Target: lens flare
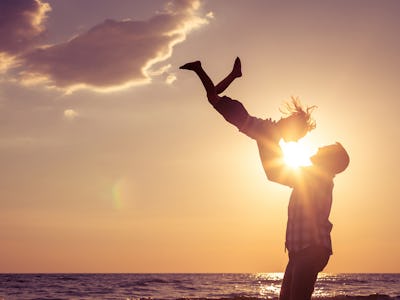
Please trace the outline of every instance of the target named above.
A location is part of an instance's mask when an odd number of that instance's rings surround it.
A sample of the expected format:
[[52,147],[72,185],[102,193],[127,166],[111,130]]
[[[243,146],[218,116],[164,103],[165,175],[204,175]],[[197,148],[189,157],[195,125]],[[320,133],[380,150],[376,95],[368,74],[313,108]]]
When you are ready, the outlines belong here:
[[132,192],[132,183],[125,178],[121,178],[114,183],[111,190],[112,194],[112,205],[114,209],[119,210],[120,210],[127,207],[127,206],[132,200],[133,193]]

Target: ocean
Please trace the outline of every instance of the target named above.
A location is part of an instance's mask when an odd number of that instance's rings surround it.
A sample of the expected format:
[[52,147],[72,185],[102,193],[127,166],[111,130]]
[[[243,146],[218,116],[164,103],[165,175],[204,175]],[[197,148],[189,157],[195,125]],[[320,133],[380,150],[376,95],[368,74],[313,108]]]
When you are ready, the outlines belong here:
[[[122,299],[126,300],[153,299],[167,300],[172,299],[212,299],[241,300],[278,299],[283,273],[269,273],[247,274],[242,273],[230,274],[222,274],[0,274],[0,300],[25,299]],[[316,299],[376,300],[381,299],[390,300],[394,299],[400,300],[400,274],[332,274],[320,273],[313,296]]]

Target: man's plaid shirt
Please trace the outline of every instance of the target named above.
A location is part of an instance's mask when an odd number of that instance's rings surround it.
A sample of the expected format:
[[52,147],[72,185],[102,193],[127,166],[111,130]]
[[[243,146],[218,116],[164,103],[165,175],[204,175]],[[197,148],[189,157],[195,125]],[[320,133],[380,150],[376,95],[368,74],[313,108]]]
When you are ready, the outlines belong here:
[[285,245],[289,252],[293,253],[313,245],[325,246],[332,254],[332,248],[330,232],[332,228],[332,224],[329,220],[330,209],[331,211],[333,182],[332,178],[325,178],[311,167],[306,167],[299,170],[293,185],[293,189],[288,208],[288,218],[286,232],[286,240]]

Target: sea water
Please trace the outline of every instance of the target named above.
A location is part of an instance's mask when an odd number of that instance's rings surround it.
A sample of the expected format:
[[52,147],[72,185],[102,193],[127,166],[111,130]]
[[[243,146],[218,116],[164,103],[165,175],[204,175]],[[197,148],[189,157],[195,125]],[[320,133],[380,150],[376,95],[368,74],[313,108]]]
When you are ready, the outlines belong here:
[[[0,274],[0,299],[123,299],[227,299],[238,299],[242,300],[251,299],[277,299],[283,275],[282,273],[271,273],[245,274],[239,273],[237,274]],[[400,299],[400,274],[327,274],[321,273],[316,284],[313,297],[319,299],[363,299],[367,300],[378,299]]]

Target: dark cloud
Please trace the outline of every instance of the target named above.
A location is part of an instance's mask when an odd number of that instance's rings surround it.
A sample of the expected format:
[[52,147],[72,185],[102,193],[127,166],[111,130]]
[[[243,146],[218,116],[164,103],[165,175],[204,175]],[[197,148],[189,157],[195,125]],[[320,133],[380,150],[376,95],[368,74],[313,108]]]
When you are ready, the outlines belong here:
[[199,0],[176,0],[168,2],[163,11],[146,21],[139,21],[127,20],[123,21],[107,20],[86,32],[60,44],[38,48],[23,54],[21,57],[23,66],[19,76],[21,80],[29,83],[43,81],[49,85],[69,90],[82,87],[101,89],[109,89],[149,81],[151,74],[151,69],[153,65],[170,57],[174,45],[183,41],[190,30],[207,22],[205,18],[198,15]]
[[37,44],[44,30],[43,23],[47,13],[50,9],[49,5],[38,0],[0,0],[0,53],[4,52],[11,56],[27,49]]

